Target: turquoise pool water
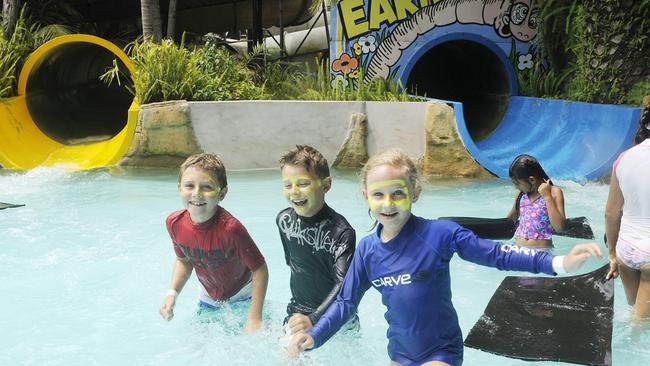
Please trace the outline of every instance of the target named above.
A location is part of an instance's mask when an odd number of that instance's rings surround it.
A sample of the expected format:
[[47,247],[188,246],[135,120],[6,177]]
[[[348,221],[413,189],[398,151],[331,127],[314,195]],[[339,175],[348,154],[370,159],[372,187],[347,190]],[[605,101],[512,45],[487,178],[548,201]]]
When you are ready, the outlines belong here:
[[[197,283],[194,275],[177,301],[176,317],[168,324],[156,313],[169,284],[174,256],[164,224],[164,217],[181,206],[176,187],[176,170],[106,170],[76,173],[41,168],[23,173],[0,172],[0,202],[25,203],[26,207],[0,211],[0,365],[67,365],[285,365],[290,363],[276,341],[289,297],[289,270],[286,266],[274,221],[276,213],[285,207],[278,171],[229,172],[229,193],[222,205],[243,222],[267,259],[270,275],[265,312],[267,318],[265,330],[252,335],[241,334],[239,321],[241,311],[227,308],[220,323],[201,323],[194,316]],[[436,180],[425,184],[422,198],[415,206],[414,213],[425,217],[454,216],[503,217],[514,200],[515,190],[505,181]],[[320,349],[310,353],[294,364],[304,365],[387,365],[384,310],[377,292],[371,289],[360,304],[362,331],[358,336],[337,336]],[[452,262],[454,303],[465,335],[480,315],[506,273],[472,264],[456,258]],[[650,365],[650,330],[639,336],[629,324],[630,309],[625,302],[621,283],[616,281],[613,357],[615,365]],[[603,236],[603,212],[608,186],[591,182],[584,186],[571,182],[556,182],[564,189],[568,216],[588,216],[599,239]],[[328,203],[348,218],[361,238],[371,226],[355,175],[336,173],[332,190],[326,196]],[[533,363],[501,357],[467,348],[464,365],[524,365]],[[556,253],[563,254],[579,239],[558,239]],[[603,265],[604,261],[591,261],[584,272]]]

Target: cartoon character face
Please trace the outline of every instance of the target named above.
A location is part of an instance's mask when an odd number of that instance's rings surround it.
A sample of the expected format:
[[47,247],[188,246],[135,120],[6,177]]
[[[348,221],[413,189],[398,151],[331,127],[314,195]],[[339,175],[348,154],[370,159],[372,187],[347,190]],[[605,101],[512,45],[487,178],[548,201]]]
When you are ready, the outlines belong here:
[[511,36],[520,41],[527,42],[531,41],[536,37],[539,18],[540,8],[538,0],[514,0],[508,10],[495,20],[495,28],[498,34],[505,38]]
[[524,0],[517,0],[512,5],[510,13],[510,29],[513,36],[517,39],[523,41],[530,41],[536,36],[538,23],[539,11],[539,7],[534,1]]

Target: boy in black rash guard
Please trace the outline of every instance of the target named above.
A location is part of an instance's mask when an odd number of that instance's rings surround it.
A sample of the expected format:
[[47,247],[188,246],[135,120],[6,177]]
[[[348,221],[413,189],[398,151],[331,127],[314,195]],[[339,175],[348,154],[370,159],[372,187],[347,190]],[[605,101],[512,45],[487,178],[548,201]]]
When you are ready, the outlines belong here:
[[[291,205],[279,213],[276,220],[284,250],[286,263],[291,269],[290,285],[292,297],[287,307],[288,315],[285,319],[286,341],[293,334],[307,331],[313,326],[337,296],[355,250],[355,231],[342,215],[338,214],[324,202],[324,197],[331,187],[331,180],[327,160],[315,149],[306,145],[298,145],[295,149],[284,155],[279,161],[282,173],[283,193]],[[358,328],[358,318],[355,317],[349,328]]]

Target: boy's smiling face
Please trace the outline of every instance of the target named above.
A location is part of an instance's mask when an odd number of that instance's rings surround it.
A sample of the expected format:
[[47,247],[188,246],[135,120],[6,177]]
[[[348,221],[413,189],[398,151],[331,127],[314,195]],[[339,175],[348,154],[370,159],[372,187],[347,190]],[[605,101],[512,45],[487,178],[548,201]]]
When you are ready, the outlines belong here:
[[216,212],[218,208],[218,204],[224,197],[227,191],[227,187],[222,188],[218,180],[206,171],[200,168],[190,166],[183,172],[179,187],[180,196],[184,206],[188,211],[193,222],[196,223],[202,223],[208,221]]
[[282,174],[283,194],[297,214],[304,217],[311,217],[318,213],[324,205],[324,195],[330,189],[331,183],[331,178],[327,177],[323,179],[318,178],[309,172],[304,167],[293,165],[285,165],[282,169]]

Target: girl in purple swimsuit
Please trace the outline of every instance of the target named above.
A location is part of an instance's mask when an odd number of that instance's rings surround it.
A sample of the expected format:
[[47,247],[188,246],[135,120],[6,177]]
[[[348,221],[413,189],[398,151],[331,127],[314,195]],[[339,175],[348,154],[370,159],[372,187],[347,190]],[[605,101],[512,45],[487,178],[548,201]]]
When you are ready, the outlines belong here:
[[536,158],[529,155],[520,155],[513,160],[509,169],[509,175],[513,184],[519,191],[515,202],[507,217],[514,221],[519,220],[515,235],[516,244],[538,248],[552,248],[552,235],[564,229],[565,213],[563,193],[561,189],[554,185]]

